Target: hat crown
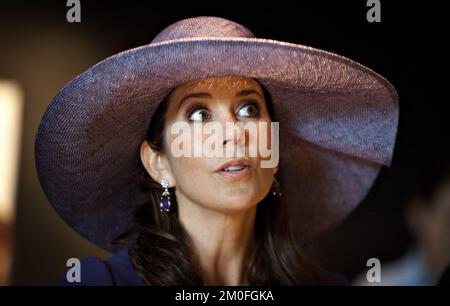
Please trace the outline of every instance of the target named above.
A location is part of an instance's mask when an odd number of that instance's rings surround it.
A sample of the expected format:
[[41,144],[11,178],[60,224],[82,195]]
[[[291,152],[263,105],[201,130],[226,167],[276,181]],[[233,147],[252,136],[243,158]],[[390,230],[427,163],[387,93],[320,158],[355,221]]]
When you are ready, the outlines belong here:
[[219,17],[210,17],[206,16],[204,17],[199,17],[184,19],[170,25],[163,30],[153,39],[151,43],[158,43],[171,40],[201,37],[224,38],[234,37],[247,38],[255,38],[254,34],[247,28],[235,22]]

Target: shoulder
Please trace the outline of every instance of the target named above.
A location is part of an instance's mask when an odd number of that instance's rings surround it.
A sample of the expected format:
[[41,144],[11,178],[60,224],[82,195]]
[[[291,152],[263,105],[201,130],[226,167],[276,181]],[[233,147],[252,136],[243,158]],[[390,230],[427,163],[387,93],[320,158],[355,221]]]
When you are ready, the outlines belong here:
[[318,285],[323,286],[348,286],[349,284],[347,277],[342,274],[330,271],[322,268],[318,268],[317,270],[318,280]]
[[60,285],[65,286],[110,286],[145,285],[145,281],[143,279],[133,268],[128,255],[128,250],[125,249],[111,256],[105,260],[95,257],[86,257],[80,260],[80,278],[78,282],[69,282],[67,276],[71,272],[69,268],[60,279]]

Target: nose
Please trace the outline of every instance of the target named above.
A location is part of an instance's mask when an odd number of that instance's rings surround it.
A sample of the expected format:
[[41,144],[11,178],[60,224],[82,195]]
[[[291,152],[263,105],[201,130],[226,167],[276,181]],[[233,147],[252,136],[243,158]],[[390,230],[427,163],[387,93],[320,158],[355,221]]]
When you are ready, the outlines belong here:
[[244,123],[237,120],[235,115],[231,112],[227,112],[223,117],[223,122],[222,123],[224,134],[224,138],[223,145],[225,146],[231,142],[232,144],[245,146],[247,142],[247,132],[244,127]]

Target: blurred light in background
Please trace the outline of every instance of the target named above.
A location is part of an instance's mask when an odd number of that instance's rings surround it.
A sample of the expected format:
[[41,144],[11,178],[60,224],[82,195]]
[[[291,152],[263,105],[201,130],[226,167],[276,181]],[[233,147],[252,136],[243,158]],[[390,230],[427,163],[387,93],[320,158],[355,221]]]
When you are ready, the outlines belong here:
[[22,92],[17,82],[6,80],[0,80],[0,285],[5,285],[8,281],[8,275],[10,270],[12,258],[12,231],[18,176],[21,135],[23,100]]

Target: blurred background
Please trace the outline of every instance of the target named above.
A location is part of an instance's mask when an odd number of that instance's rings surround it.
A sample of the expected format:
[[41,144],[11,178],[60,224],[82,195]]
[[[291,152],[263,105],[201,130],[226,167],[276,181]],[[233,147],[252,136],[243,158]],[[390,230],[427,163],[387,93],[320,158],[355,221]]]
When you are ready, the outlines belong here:
[[[71,257],[97,256],[104,257],[110,255],[79,236],[61,220],[48,202],[37,179],[34,160],[34,139],[37,127],[48,104],[64,85],[83,71],[107,57],[121,51],[149,43],[156,34],[171,23],[183,18],[205,15],[224,17],[245,25],[259,37],[292,42],[327,50],[353,59],[383,75],[396,87],[400,98],[400,117],[399,130],[392,167],[383,169],[366,198],[344,223],[335,230],[320,238],[311,248],[311,252],[327,268],[345,274],[351,281],[367,270],[366,263],[369,258],[378,258],[382,263],[394,261],[407,255],[413,247],[425,239],[418,228],[424,231],[425,226],[411,226],[419,222],[417,210],[410,209],[422,199],[433,202],[449,159],[448,141],[449,119],[444,107],[449,98],[442,98],[446,89],[440,76],[443,63],[438,42],[443,30],[434,22],[424,22],[426,17],[437,20],[426,7],[396,6],[381,0],[381,23],[369,23],[366,18],[367,1],[347,1],[339,4],[317,3],[313,5],[302,4],[219,1],[201,3],[162,1],[81,1],[81,23],[70,23],[66,20],[67,0],[39,3],[18,1],[0,4],[0,237],[0,284],[25,285],[55,285],[66,268],[66,260]],[[450,242],[448,227],[447,234],[440,244]],[[450,220],[450,208],[446,209]]]

